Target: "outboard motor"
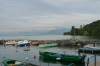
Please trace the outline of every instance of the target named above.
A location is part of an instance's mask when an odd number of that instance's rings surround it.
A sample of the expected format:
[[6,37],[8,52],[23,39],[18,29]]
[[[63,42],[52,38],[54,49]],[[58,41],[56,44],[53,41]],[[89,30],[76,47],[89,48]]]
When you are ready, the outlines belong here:
[[87,55],[83,55],[82,59],[84,62],[84,60],[86,56]]

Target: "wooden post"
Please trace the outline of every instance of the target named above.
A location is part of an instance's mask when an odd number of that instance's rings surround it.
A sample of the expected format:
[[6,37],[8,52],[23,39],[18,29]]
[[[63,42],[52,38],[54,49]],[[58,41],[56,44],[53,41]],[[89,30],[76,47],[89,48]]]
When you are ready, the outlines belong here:
[[89,65],[89,57],[87,60],[87,66]]
[[95,47],[95,43],[94,42],[93,47]]
[[93,55],[93,50],[92,53]]
[[96,66],[96,53],[95,55],[94,62],[94,66]]

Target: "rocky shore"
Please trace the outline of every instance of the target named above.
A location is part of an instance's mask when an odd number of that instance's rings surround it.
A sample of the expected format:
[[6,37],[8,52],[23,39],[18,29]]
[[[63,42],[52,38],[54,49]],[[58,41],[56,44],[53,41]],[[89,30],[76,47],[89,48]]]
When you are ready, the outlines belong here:
[[[38,44],[43,44],[47,43],[45,44],[54,43],[52,42],[57,43],[58,43],[59,46],[77,46],[75,45],[83,46],[87,44],[89,44],[100,43],[100,40],[95,39],[93,40],[88,40],[84,41],[76,39],[68,39],[64,40],[29,40],[33,43],[34,42],[38,42]],[[7,41],[12,41],[10,40],[0,40],[0,44],[3,44]],[[21,39],[17,40],[19,39],[15,40],[16,41],[23,40]]]

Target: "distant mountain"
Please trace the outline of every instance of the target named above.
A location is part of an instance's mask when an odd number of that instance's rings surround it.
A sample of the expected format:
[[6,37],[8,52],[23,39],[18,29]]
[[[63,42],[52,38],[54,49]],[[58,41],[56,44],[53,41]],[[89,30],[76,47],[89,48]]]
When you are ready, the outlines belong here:
[[13,32],[4,33],[0,33],[0,36],[9,36],[13,35],[17,36],[28,36],[31,35],[29,36],[34,35],[50,35],[54,34],[52,35],[57,34],[58,35],[59,34],[63,34],[65,32],[70,31],[70,28],[58,28],[60,29],[48,30],[33,30],[20,32],[16,32],[13,34]]
[[48,35],[46,34],[51,35],[49,34],[53,35],[55,34],[59,35],[63,35],[64,32],[67,32],[71,30],[71,28],[61,28],[57,29],[51,30],[45,33],[42,34],[44,34]]

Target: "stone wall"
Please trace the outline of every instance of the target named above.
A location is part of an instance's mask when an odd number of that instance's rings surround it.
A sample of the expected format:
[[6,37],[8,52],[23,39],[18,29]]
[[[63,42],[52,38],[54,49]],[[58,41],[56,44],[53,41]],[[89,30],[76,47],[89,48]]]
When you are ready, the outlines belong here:
[[[78,39],[66,39],[66,40],[30,40],[31,42],[38,42],[40,44],[58,43],[59,46],[76,46],[77,45],[83,46],[87,44],[94,44],[94,43],[100,43],[100,40],[87,40],[87,41],[78,40]],[[0,44],[3,44],[5,42],[9,40],[0,40]],[[16,41],[19,41],[19,40],[16,40]],[[20,39],[21,40],[21,39]],[[10,40],[9,41],[10,41]]]

